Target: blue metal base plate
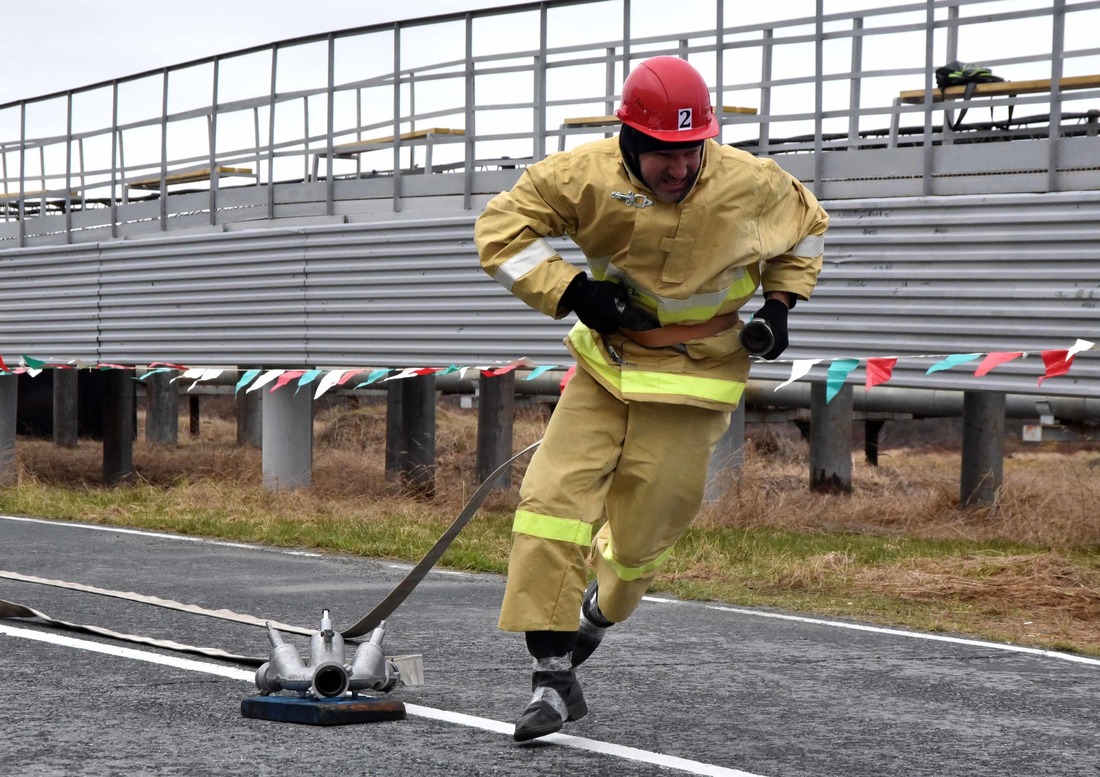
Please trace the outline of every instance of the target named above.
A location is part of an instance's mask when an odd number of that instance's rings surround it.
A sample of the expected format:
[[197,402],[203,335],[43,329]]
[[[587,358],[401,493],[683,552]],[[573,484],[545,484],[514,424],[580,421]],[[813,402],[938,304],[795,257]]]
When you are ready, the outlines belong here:
[[258,695],[244,699],[241,705],[242,716],[249,718],[323,726],[399,720],[406,717],[405,705],[398,700],[360,696],[334,699],[320,699],[273,695],[267,696]]

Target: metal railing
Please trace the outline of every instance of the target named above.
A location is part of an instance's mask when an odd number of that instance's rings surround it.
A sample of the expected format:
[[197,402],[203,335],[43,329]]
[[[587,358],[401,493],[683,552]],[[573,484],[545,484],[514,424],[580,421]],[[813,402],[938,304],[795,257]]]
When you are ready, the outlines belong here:
[[[766,13],[791,13],[790,3],[751,9],[736,0],[687,0],[673,13],[647,0],[548,0],[513,7],[439,16],[310,36],[0,105],[0,247],[112,239],[137,232],[250,220],[348,213],[360,201],[382,199],[398,212],[419,196],[448,195],[469,209],[525,164],[557,149],[614,133],[614,126],[571,126],[569,119],[612,114],[619,86],[632,65],[656,53],[687,57],[712,84],[715,105],[748,109],[723,115],[722,140],[774,158],[814,188],[820,198],[985,192],[995,176],[997,191],[1051,191],[1100,186],[1100,158],[1094,138],[1100,85],[1064,91],[1063,79],[1100,75],[1100,53],[1088,33],[1100,18],[1100,1],[918,0],[836,12],[823,0],[801,4],[805,15],[770,19]],[[977,60],[1009,80],[1050,80],[1050,91],[939,102],[932,71],[952,59]],[[965,107],[975,122],[953,129],[952,118]],[[924,89],[920,104],[902,102],[902,91]]]

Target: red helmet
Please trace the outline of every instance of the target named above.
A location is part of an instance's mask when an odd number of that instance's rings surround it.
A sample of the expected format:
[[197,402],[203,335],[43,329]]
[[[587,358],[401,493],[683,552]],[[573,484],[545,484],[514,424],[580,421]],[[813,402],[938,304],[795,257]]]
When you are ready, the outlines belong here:
[[708,87],[699,72],[686,61],[674,56],[657,56],[644,61],[631,72],[623,84],[622,101],[615,115],[624,123],[649,136],[664,142],[689,142],[714,137],[719,133],[719,125],[711,105]]

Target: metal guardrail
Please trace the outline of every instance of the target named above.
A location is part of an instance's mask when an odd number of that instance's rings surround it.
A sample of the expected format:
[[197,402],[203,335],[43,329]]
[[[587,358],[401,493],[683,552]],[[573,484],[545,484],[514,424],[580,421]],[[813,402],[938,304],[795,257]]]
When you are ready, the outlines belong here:
[[[572,362],[561,341],[574,319],[557,321],[535,314],[481,271],[471,237],[475,213],[312,225],[287,225],[229,232],[173,233],[142,239],[6,251],[0,262],[0,286],[8,292],[0,351],[5,357],[133,364],[167,361],[192,366],[290,368],[495,366],[526,356],[533,364],[565,366]],[[1100,348],[1079,353],[1069,374],[1043,382],[1042,350],[1070,349],[1078,338],[1100,342],[1100,264],[1095,259],[1100,216],[1100,192],[825,202],[833,220],[826,240],[825,267],[812,300],[791,314],[792,343],[781,364],[757,363],[754,378],[785,381],[796,359],[821,359],[808,378],[822,381],[831,359],[899,356],[890,386],[921,389],[992,390],[1019,394],[1100,397]],[[1030,353],[979,378],[964,366],[925,374],[942,356],[994,351]],[[565,259],[581,266],[585,258],[570,240],[554,241]],[[862,382],[863,366],[850,379]]]
[[[729,0],[701,0],[670,14],[637,0],[549,0],[510,7],[424,18],[288,40],[0,106],[0,247],[111,239],[149,230],[216,225],[243,218],[289,218],[347,213],[349,200],[383,199],[393,212],[416,207],[420,198],[451,194],[470,210],[491,187],[478,173],[515,167],[559,147],[602,136],[613,129],[565,125],[572,118],[612,113],[618,86],[633,63],[656,54],[675,54],[692,60],[713,86],[715,103],[757,111],[724,114],[721,139],[779,159],[825,199],[1009,191],[1051,191],[1100,187],[1100,155],[1077,117],[1096,110],[1100,89],[1059,90],[1062,77],[1100,74],[1100,51],[1086,34],[1100,17],[1097,0],[1038,2],[1011,7],[991,0],[925,0],[834,12],[818,0],[815,14],[787,19],[788,5],[749,8]],[[975,126],[961,133],[949,130],[951,105],[936,101],[932,70],[951,59],[974,58],[976,51],[995,72],[1009,79],[1050,79],[1053,91],[970,100],[971,117],[987,108],[1001,117],[1009,108],[1049,118],[1027,125],[1026,138],[992,149],[962,141],[1023,138],[1018,129]],[[391,139],[355,154],[340,153],[338,147],[381,137]],[[916,87],[929,96],[922,104],[902,103],[898,96]],[[1014,41],[1023,34],[1027,45],[990,46],[989,41]],[[434,138],[414,137],[427,128],[448,130]]]

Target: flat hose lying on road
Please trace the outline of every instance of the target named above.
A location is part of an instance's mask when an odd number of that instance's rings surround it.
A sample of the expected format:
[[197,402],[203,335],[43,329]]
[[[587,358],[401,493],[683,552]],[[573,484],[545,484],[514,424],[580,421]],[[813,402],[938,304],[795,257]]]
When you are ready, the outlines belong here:
[[[449,527],[428,552],[379,604],[340,635],[346,638],[354,638],[371,632],[401,605],[437,562],[480,507],[489,492],[504,473],[514,462],[538,446],[540,440],[518,452],[494,470],[481,484]],[[317,631],[223,609],[212,610],[171,600],[131,592],[117,591],[63,581],[29,576],[14,572],[0,571],[0,578],[45,585],[123,599],[210,617],[263,627],[269,623],[281,631],[310,636]],[[117,632],[99,627],[57,620],[21,604],[0,600],[0,618],[38,618],[50,624],[63,628],[177,651],[197,654],[255,666],[264,663],[269,658],[237,655],[214,648],[201,647]]]

